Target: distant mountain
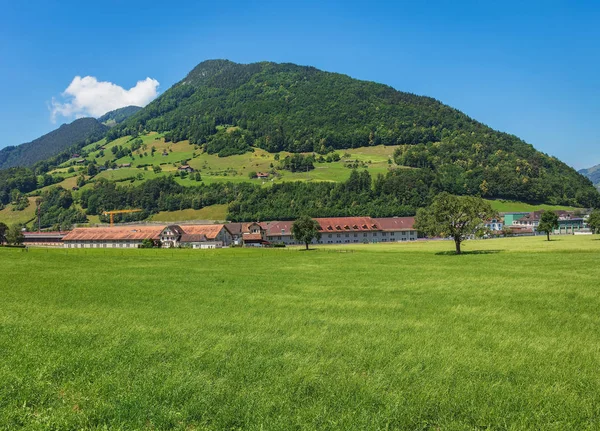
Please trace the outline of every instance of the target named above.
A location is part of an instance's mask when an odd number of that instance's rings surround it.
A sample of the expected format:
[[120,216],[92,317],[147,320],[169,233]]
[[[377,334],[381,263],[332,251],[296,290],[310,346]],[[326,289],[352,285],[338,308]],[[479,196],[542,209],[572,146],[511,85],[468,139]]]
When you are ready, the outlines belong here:
[[131,105],[111,111],[98,118],[99,122],[107,126],[112,127],[124,121],[128,118],[143,108]]
[[578,172],[588,178],[594,185],[599,186],[600,186],[600,164],[594,166],[590,168],[584,169],[579,170]]
[[89,144],[102,138],[108,129],[108,127],[102,124],[97,120],[93,118],[82,118],[76,120],[69,124],[64,124],[57,129],[33,141],[16,146],[11,146],[3,148],[0,152],[0,169],[18,166],[31,166],[37,162],[50,158],[74,146]]
[[226,60],[208,60],[199,64],[186,77],[144,108],[107,133],[108,140],[145,131],[165,132],[167,140],[176,141],[189,140],[191,144],[202,145],[205,151],[223,156],[245,153],[255,146],[269,151],[312,152],[323,154],[333,150],[378,145],[401,145],[394,155],[394,161],[399,165],[432,171],[438,188],[457,194],[467,194],[524,201],[589,206],[598,201],[600,197],[590,181],[559,160],[542,153],[516,136],[499,132],[432,98],[398,91],[387,85],[357,80],[342,74],[325,72],[312,67],[266,62],[240,65]]

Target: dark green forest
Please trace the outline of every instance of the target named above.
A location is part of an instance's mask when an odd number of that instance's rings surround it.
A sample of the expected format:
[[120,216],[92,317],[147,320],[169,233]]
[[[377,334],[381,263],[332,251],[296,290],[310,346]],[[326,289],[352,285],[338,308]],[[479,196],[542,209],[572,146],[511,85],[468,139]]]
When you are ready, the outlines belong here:
[[128,118],[142,109],[141,107],[131,105],[125,107],[114,110],[107,113],[98,118],[98,121],[103,124],[108,123],[118,124],[124,121]]
[[0,150],[0,169],[19,166],[31,166],[38,162],[45,160],[69,149],[86,145],[103,138],[108,128],[93,118],[82,118],[76,120],[69,124],[64,124],[57,129],[31,142],[15,146],[6,147]]

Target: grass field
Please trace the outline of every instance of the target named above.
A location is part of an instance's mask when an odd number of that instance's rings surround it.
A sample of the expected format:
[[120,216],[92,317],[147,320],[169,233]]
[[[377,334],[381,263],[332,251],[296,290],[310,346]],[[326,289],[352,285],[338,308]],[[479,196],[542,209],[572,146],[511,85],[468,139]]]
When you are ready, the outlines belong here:
[[24,209],[20,211],[13,211],[13,204],[6,205],[4,209],[0,210],[0,222],[2,222],[9,226],[13,224],[24,224],[34,219],[36,215],[35,211],[36,211],[35,197],[28,197],[29,205]]
[[157,221],[171,222],[180,221],[200,220],[213,221],[222,221],[226,220],[228,204],[216,204],[214,205],[208,206],[198,210],[188,209],[177,211],[168,211],[160,212],[152,216],[151,221]]
[[338,249],[324,247],[316,251],[231,249],[227,250],[30,250],[0,249],[5,282],[0,285],[0,429],[142,429],[359,430],[392,429],[445,430],[482,429],[515,430],[596,430],[600,421],[600,239],[566,236],[547,243],[540,237],[466,242],[464,256],[447,255],[454,245],[446,241],[406,244],[364,245]]
[[535,205],[522,202],[505,200],[489,200],[489,201],[494,209],[499,212],[531,212],[541,210],[568,210],[573,211],[579,209],[575,207],[541,204]]
[[[159,175],[174,173],[183,160],[187,160],[192,167],[201,173],[203,182],[207,184],[218,182],[249,182],[248,173],[252,171],[262,172],[271,170],[271,165],[278,166],[279,162],[275,160],[275,155],[258,148],[253,152],[221,158],[217,156],[204,153],[200,149],[186,141],[174,143],[165,141],[162,134],[153,132],[139,137],[147,147],[134,152],[134,161],[127,157],[114,160],[118,165],[131,163],[132,167],[113,171],[106,171],[98,174],[97,178],[119,179],[123,177],[134,176],[141,172],[144,179],[134,181],[134,185],[156,176],[150,167],[148,172],[134,166],[147,164],[160,165],[163,171]],[[379,146],[342,150],[337,151],[342,158],[339,162],[315,163],[315,170],[308,173],[293,173],[283,170],[279,171],[281,177],[265,183],[288,181],[342,181],[349,178],[351,169],[344,166],[345,162],[357,161],[365,163],[373,177],[380,173],[384,174],[389,170],[388,159],[392,158],[396,146]],[[110,148],[119,145],[127,147],[131,145],[132,139],[129,135],[106,144],[104,139],[85,147],[84,151],[90,151],[86,159],[101,164],[114,158]],[[51,174],[63,174],[73,161],[71,160],[62,164],[60,168],[51,172]],[[100,150],[93,150],[98,144],[105,147],[104,156],[98,158]],[[183,180],[179,182],[184,185],[197,185],[195,181]],[[279,157],[283,158],[291,153],[281,152]],[[151,156],[151,147],[156,149],[155,155]]]

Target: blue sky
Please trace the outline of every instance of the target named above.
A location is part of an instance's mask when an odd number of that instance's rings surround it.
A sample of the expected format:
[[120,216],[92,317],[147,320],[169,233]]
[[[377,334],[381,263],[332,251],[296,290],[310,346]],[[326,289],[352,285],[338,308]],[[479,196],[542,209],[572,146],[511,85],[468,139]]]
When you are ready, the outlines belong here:
[[159,81],[159,94],[184,77],[196,64],[206,59],[225,58],[242,63],[265,60],[297,63],[391,85],[396,89],[431,96],[496,129],[515,134],[545,152],[554,155],[578,169],[600,163],[600,28],[600,2],[474,2],[283,1],[208,2],[198,1],[155,2],[141,1],[0,1],[0,94],[0,128],[4,134],[0,147],[19,144],[35,138],[74,118],[58,116],[56,125],[51,120],[51,104],[54,97],[59,103],[69,102],[60,97],[75,76],[92,76],[128,89],[148,77]]

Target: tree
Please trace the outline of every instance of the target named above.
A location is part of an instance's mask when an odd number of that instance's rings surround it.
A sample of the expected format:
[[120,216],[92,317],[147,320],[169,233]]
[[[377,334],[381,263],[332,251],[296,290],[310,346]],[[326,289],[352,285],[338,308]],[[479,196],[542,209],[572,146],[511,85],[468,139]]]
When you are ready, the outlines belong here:
[[83,187],[85,184],[85,178],[82,173],[82,175],[79,176],[77,180],[77,187]]
[[162,168],[160,166],[156,165],[154,165],[153,168],[154,173],[157,174],[161,172],[162,170]]
[[6,240],[6,234],[8,230],[8,226],[5,224],[1,222],[0,223],[0,245],[2,245]]
[[251,179],[257,178],[257,174],[256,171],[251,171],[248,173],[248,177]]
[[466,196],[457,196],[444,192],[436,196],[429,207],[418,209],[414,227],[419,231],[431,236],[451,237],[455,241],[456,254],[461,254],[461,243],[470,236],[479,237],[486,233],[485,221],[497,216],[489,203],[478,197]]
[[88,165],[87,170],[88,175],[91,177],[97,174],[98,173],[98,169],[97,166],[93,163],[92,163]]
[[555,212],[551,211],[544,211],[541,216],[539,226],[538,224],[537,230],[547,233],[547,240],[550,241],[550,234],[553,230],[558,228],[559,226],[558,220],[558,216]]
[[140,248],[152,248],[154,247],[154,243],[151,239],[147,239],[147,238],[142,241]]
[[6,233],[6,243],[14,245],[18,245],[22,244],[24,240],[24,236],[21,229],[22,229],[21,225],[17,224],[15,224],[10,227]]
[[321,238],[320,227],[319,223],[308,216],[302,216],[293,223],[291,231],[294,238],[298,241],[305,243],[306,249],[308,251],[309,245],[313,239],[319,240]]
[[596,209],[591,212],[591,213],[587,221],[587,223],[595,234],[600,233],[600,209]]

